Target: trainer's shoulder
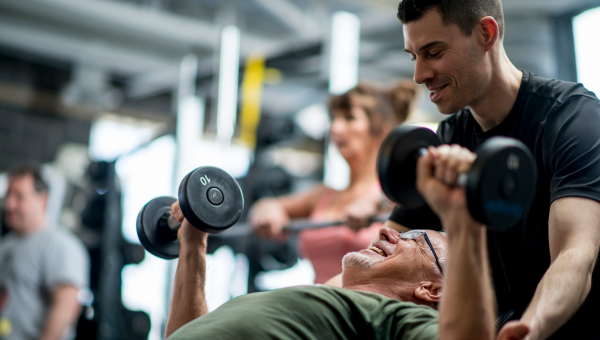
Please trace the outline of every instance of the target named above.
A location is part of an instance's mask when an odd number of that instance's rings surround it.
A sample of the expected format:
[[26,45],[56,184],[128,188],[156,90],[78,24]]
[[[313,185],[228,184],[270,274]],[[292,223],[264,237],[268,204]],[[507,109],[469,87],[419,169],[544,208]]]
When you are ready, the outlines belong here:
[[598,101],[597,96],[592,92],[586,89],[582,84],[555,79],[551,79],[538,76],[534,74],[530,74],[527,90],[530,94],[561,104],[570,99],[576,98],[578,97],[585,100],[587,99],[595,101]]

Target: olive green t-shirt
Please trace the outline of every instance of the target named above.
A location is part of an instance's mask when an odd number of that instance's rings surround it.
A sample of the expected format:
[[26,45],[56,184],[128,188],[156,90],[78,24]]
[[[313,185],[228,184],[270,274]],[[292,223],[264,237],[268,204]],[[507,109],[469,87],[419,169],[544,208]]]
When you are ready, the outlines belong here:
[[199,339],[249,339],[368,339],[382,339],[421,340],[438,339],[438,313],[432,308],[388,298],[379,294],[318,285],[284,288],[268,292],[249,294],[232,299],[214,311],[190,322],[175,332],[168,340]]

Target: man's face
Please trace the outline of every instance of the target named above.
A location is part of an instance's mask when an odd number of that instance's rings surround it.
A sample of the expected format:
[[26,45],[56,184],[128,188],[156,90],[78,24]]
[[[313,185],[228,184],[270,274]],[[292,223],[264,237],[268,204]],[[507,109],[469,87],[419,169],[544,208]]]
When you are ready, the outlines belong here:
[[[344,277],[355,276],[364,277],[365,280],[372,281],[379,278],[401,282],[406,281],[415,282],[441,276],[431,249],[423,236],[412,239],[402,239],[397,231],[385,227],[380,229],[379,238],[368,248],[360,251],[347,254],[343,259]],[[447,252],[447,242],[444,236],[434,231],[428,230],[426,232],[439,258],[443,262]]]
[[477,44],[477,33],[466,37],[457,25],[453,24],[445,25],[439,12],[435,8],[430,10],[419,20],[405,24],[403,27],[405,43],[405,51],[410,53],[415,63],[414,79],[416,83],[423,84],[431,91],[430,100],[436,104],[439,112],[446,114],[451,114],[477,101],[485,92],[485,82],[487,78],[483,48]]
[[34,186],[34,180],[31,174],[9,178],[9,184],[4,203],[4,216],[7,226],[19,234],[24,234],[37,227],[39,222],[42,221],[45,214],[47,194],[36,192]]

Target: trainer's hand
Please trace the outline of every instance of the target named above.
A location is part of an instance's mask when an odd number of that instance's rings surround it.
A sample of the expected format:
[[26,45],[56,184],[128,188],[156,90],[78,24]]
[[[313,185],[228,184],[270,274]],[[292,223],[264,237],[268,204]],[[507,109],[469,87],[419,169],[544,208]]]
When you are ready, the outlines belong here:
[[511,321],[505,324],[501,329],[497,336],[496,340],[519,340],[526,339],[526,337],[529,333],[530,329],[528,325],[517,320]]
[[177,236],[180,241],[181,246],[182,250],[191,249],[204,249],[207,244],[207,238],[208,234],[192,226],[185,218],[182,212],[178,201],[177,201],[171,205],[171,214],[175,220],[182,223],[182,224],[177,233]]
[[289,224],[290,220],[289,216],[279,201],[275,198],[268,198],[260,200],[254,204],[249,213],[249,223],[253,230],[259,237],[269,239],[276,239],[283,242],[288,239],[288,235],[282,231],[283,227]]

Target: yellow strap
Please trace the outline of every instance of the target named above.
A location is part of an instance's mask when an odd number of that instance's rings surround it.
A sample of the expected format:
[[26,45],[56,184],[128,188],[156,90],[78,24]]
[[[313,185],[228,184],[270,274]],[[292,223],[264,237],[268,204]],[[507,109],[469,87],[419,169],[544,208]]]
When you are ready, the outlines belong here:
[[242,100],[240,129],[240,137],[241,141],[254,150],[256,143],[256,131],[260,118],[263,82],[265,71],[265,55],[255,54],[247,58],[244,76],[242,86]]

